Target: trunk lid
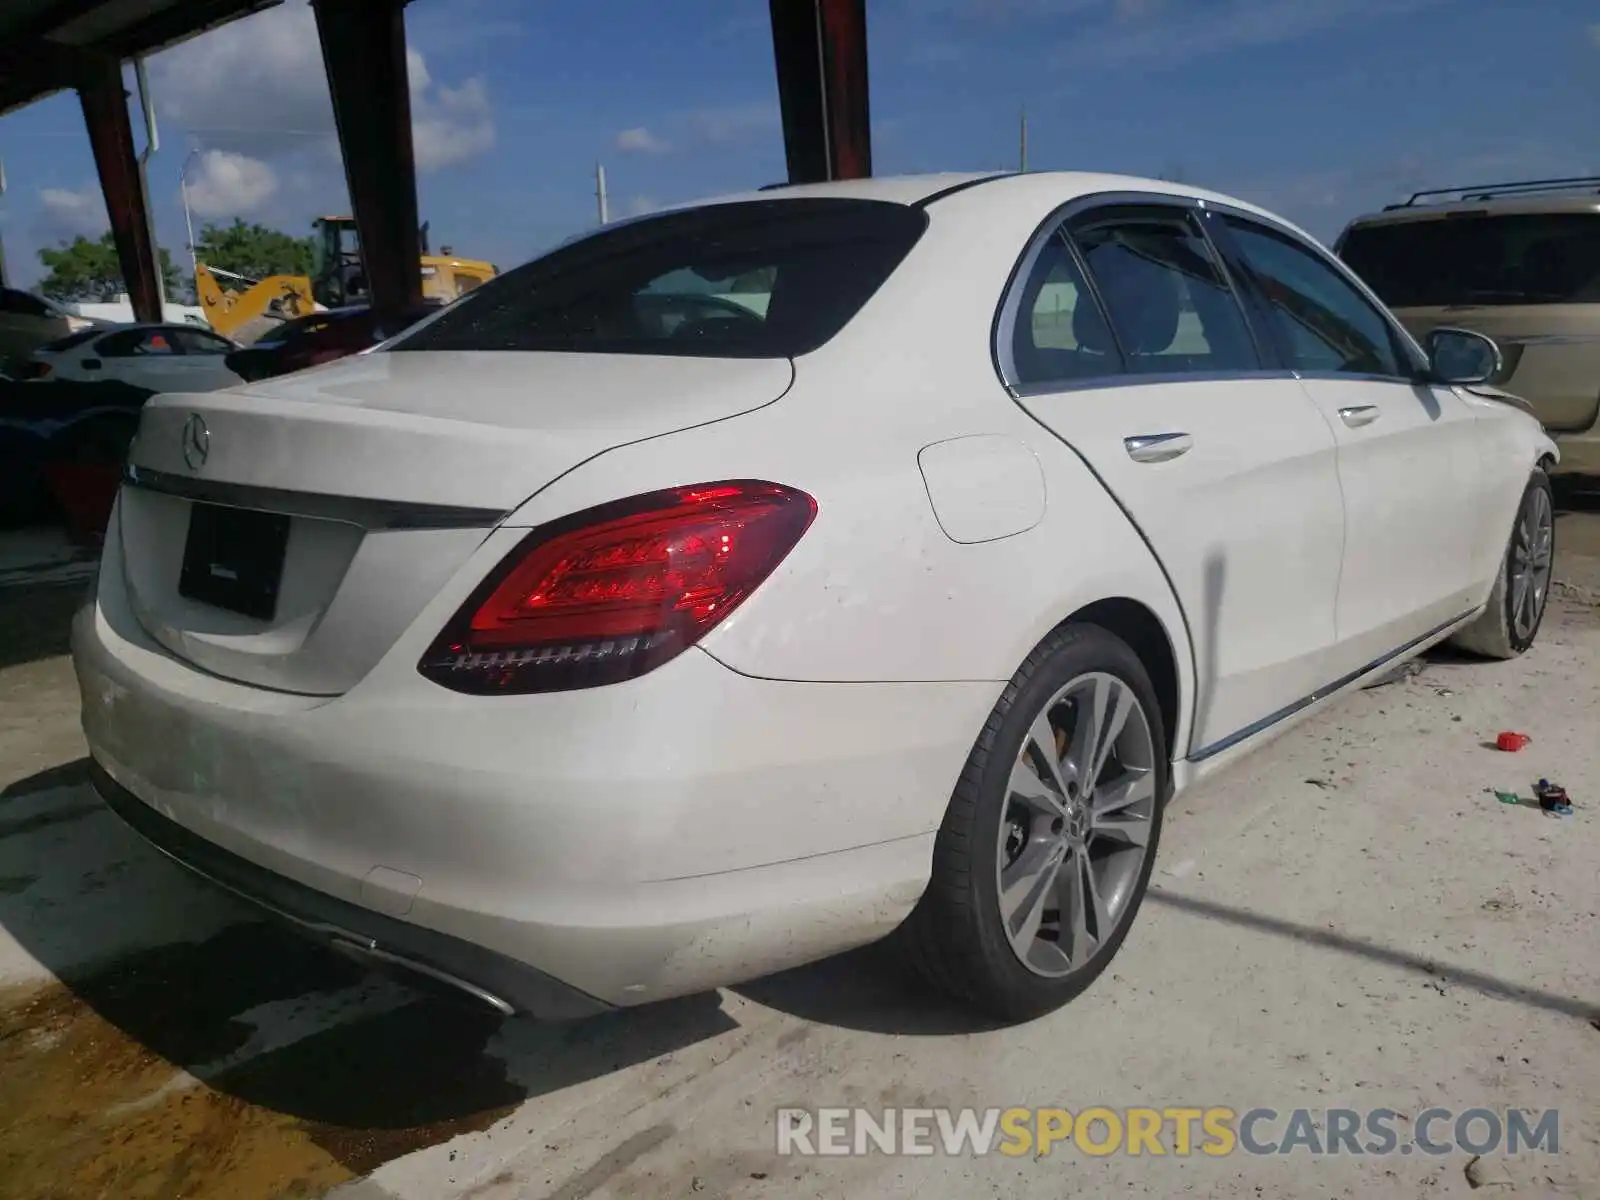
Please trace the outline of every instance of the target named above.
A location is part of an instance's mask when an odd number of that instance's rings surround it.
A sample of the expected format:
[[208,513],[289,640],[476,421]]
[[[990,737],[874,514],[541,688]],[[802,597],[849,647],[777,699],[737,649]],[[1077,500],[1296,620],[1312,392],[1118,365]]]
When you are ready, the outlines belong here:
[[[116,540],[135,613],[146,630],[172,652],[217,676],[285,691],[335,696],[358,682],[508,512],[565,472],[606,450],[747,412],[780,398],[794,378],[789,360],[511,352],[406,352],[362,355],[308,372],[221,392],[163,395],[148,402],[129,456],[129,485],[122,489]],[[267,573],[277,581],[265,606],[236,602],[237,588],[262,583]],[[258,519],[237,517],[238,510],[280,514],[276,532],[261,538]],[[191,522],[208,531],[208,545],[190,547]]]

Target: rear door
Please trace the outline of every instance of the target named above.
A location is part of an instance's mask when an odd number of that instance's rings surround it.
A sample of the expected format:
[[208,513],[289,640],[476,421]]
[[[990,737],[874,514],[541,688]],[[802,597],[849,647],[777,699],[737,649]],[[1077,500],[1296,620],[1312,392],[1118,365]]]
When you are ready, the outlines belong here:
[[1345,502],[1346,537],[1337,613],[1340,673],[1357,670],[1437,630],[1481,602],[1504,541],[1486,528],[1490,515],[1475,412],[1450,387],[1430,385],[1416,351],[1390,319],[1331,258],[1288,231],[1240,214],[1221,217],[1240,276],[1248,279],[1279,351],[1330,425],[1338,442],[1338,471]]
[[1190,757],[1214,754],[1293,708],[1330,678],[1329,659],[1335,635],[1335,603],[1344,532],[1333,435],[1321,414],[1287,372],[1265,370],[1243,311],[1190,205],[1129,196],[1128,202],[1094,203],[1037,239],[1003,314],[998,351],[1003,371],[1024,408],[1073,448],[1116,498],[1157,555],[1182,604],[1195,650],[1198,694]]

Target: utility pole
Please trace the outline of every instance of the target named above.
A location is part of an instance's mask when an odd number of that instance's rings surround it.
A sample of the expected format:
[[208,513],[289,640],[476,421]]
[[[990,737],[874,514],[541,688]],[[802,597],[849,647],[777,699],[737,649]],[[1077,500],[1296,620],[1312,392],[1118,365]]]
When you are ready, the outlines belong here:
[[202,152],[196,147],[191,149],[181,165],[179,174],[180,192],[185,219],[189,253],[191,257],[191,278],[197,277],[198,262],[186,178],[188,167],[193,158]]
[[599,223],[602,227],[608,223],[608,204],[605,171],[603,165],[597,162],[596,167],[596,193]]
[[1028,133],[1026,107],[1021,109],[1019,135],[1019,171],[1025,174],[1028,170]]
[[145,125],[146,144],[138,160],[140,185],[142,191],[149,238],[156,267],[156,295],[161,319],[165,320],[166,301],[164,273],[159,243],[156,233],[153,205],[148,182],[148,161],[159,148],[159,139],[152,97],[150,93],[144,58],[138,58],[134,62],[135,73]]

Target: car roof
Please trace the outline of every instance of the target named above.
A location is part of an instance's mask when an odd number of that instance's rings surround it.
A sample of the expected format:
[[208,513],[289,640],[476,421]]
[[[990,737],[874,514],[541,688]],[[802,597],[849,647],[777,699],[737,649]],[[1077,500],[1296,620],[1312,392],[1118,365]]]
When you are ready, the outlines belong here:
[[1347,228],[1422,222],[1454,217],[1488,215],[1519,215],[1600,214],[1600,198],[1569,197],[1526,197],[1395,206],[1354,218]]
[[798,185],[783,185],[696,200],[651,215],[719,204],[771,201],[775,199],[830,198],[873,200],[934,207],[949,196],[1009,211],[1005,215],[1039,219],[1058,206],[1080,197],[1103,193],[1137,192],[1199,200],[1229,206],[1263,217],[1310,239],[1310,235],[1274,213],[1243,200],[1222,193],[1175,182],[1128,175],[1082,171],[1007,171],[902,175]]

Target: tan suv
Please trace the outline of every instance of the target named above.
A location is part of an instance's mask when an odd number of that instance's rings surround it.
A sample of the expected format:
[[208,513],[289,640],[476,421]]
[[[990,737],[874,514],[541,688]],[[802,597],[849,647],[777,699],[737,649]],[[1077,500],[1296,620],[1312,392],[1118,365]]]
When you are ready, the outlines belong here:
[[1491,336],[1502,349],[1503,367],[1491,383],[1526,400],[1561,447],[1560,472],[1600,475],[1600,219],[1600,177],[1553,180],[1419,192],[1404,202],[1350,222],[1335,244],[1336,253],[1364,279],[1419,341],[1439,326],[1465,327]]

